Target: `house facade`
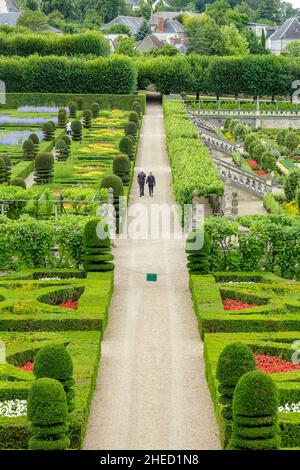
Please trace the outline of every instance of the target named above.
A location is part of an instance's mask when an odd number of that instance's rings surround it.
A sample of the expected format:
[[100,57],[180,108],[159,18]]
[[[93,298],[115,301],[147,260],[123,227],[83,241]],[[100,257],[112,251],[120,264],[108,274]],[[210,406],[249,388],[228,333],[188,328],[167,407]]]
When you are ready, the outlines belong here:
[[0,0],[0,25],[15,26],[16,26],[19,17],[21,13],[21,10],[17,4],[14,0]]
[[278,55],[282,53],[288,44],[292,41],[296,40],[300,40],[300,24],[297,18],[293,17],[285,21],[283,25],[276,30],[266,41],[266,46],[273,54]]

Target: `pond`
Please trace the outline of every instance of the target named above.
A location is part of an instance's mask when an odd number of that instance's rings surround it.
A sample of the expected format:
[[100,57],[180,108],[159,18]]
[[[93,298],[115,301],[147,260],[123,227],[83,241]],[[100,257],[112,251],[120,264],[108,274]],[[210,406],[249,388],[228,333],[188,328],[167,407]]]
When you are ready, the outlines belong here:
[[[23,143],[33,132],[32,130],[27,130],[25,131],[12,131],[0,136],[0,145],[16,146]],[[39,132],[35,132],[38,136],[40,141],[42,141],[43,137],[43,132],[41,131],[37,131]]]
[[[49,118],[42,117],[30,118],[16,117],[12,117],[8,115],[0,115],[0,125],[6,125],[10,124],[19,125],[23,124],[34,125],[41,125],[49,121]],[[57,118],[52,118],[53,123],[54,122],[58,122]]]

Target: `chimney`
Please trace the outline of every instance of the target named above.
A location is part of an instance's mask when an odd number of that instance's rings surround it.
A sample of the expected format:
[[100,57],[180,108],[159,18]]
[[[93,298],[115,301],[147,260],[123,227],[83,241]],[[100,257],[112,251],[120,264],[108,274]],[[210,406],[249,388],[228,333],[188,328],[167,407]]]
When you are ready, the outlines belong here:
[[159,33],[163,33],[164,31],[164,19],[163,17],[159,17],[157,21],[157,29]]

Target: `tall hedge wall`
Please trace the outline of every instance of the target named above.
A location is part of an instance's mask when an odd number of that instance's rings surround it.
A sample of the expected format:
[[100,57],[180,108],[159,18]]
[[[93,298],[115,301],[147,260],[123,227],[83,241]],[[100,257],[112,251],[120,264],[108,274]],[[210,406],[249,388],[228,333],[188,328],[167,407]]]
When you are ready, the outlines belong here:
[[110,47],[108,42],[101,32],[89,32],[87,33],[71,35],[43,34],[17,34],[11,35],[0,33],[0,50],[2,55],[7,56],[21,56],[25,57],[35,53],[41,56],[50,55],[68,55],[91,54],[97,56],[108,56],[110,53]]
[[186,57],[174,57],[145,59],[137,61],[139,71],[138,78],[138,89],[143,89],[152,83],[156,84],[157,90],[164,93],[178,93],[183,91],[188,92],[212,93],[218,95],[240,94],[255,96],[289,95],[292,91],[292,84],[294,80],[298,80],[300,75],[300,60],[277,56],[271,56],[222,57],[212,56],[206,57],[193,54]]
[[129,94],[136,91],[137,75],[137,71],[134,64],[130,59],[123,57],[102,58],[91,60],[85,60],[81,58],[72,58],[53,56],[42,57],[36,56],[31,56],[27,58],[0,58],[0,79],[6,83],[6,92],[39,93],[83,93],[114,94]]

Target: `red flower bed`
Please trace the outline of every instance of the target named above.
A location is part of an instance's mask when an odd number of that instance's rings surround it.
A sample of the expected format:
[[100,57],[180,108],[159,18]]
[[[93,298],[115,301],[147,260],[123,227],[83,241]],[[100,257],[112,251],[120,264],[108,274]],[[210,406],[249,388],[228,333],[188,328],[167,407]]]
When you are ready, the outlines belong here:
[[23,366],[19,366],[18,368],[28,372],[31,372],[33,370],[34,364],[33,362],[29,362]]
[[258,305],[252,304],[247,304],[242,301],[238,301],[228,298],[226,298],[223,302],[224,306],[224,310],[227,311],[241,310],[249,308],[255,307]]
[[247,159],[248,164],[250,165],[252,169],[258,169],[259,167],[259,166],[255,160],[253,160],[249,159],[248,161]]
[[283,360],[278,358],[277,356],[261,355],[254,353],[254,355],[258,369],[269,374],[278,373],[286,373],[295,371],[300,369],[300,365],[292,362]]
[[64,308],[66,308],[76,310],[78,309],[78,300],[72,300],[70,299],[65,302],[66,303],[59,304],[59,307]]
[[266,176],[266,172],[262,170],[258,170],[257,172],[256,170],[256,174],[259,176]]

